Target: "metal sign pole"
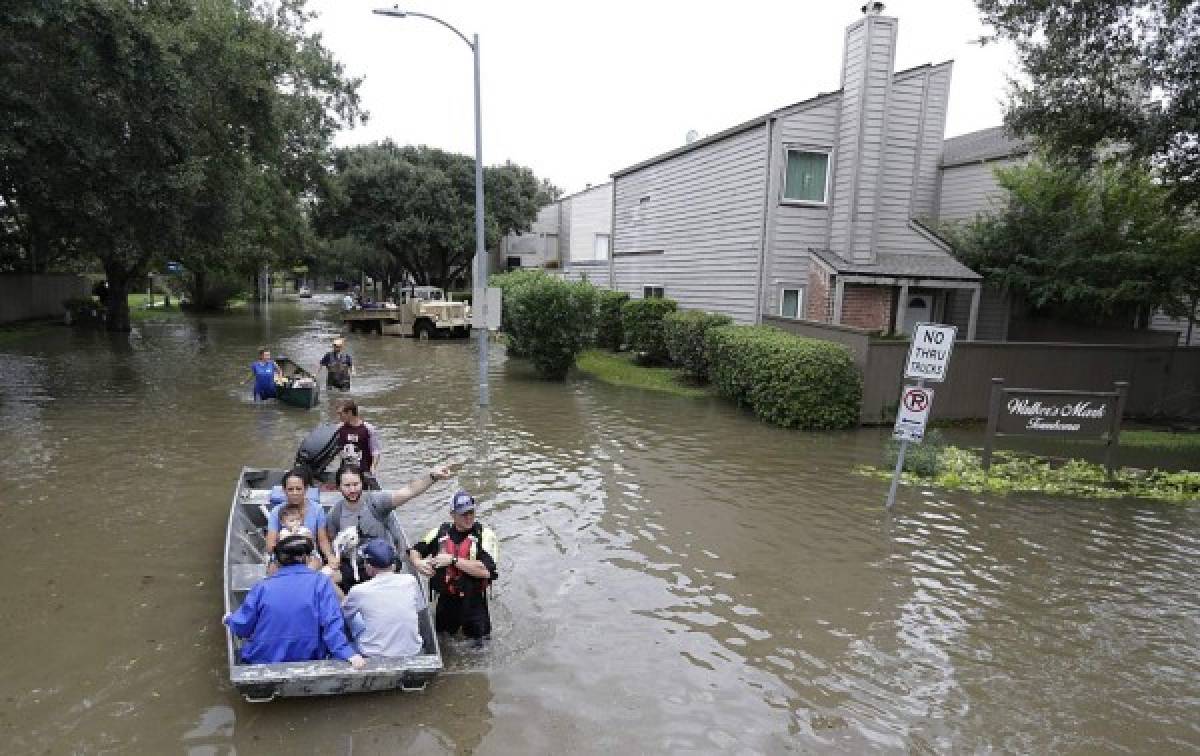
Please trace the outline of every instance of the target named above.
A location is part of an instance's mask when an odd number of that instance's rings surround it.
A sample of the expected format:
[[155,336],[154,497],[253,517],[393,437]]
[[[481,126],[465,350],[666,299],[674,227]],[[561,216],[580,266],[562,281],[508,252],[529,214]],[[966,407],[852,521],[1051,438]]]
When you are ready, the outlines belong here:
[[[907,440],[902,440],[898,454],[897,460],[885,505],[886,510],[890,511],[893,509],[900,476],[902,472],[907,449],[910,442]],[[917,388],[925,388],[925,378],[919,378],[917,382]]]

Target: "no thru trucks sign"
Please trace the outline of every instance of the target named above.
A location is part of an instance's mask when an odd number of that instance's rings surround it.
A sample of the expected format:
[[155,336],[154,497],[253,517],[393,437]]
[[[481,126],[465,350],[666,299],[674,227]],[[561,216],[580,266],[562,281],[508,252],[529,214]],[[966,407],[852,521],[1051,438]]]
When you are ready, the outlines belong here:
[[956,326],[926,323],[921,323],[916,325],[905,367],[904,377],[915,378],[935,382],[944,382],[956,333]]

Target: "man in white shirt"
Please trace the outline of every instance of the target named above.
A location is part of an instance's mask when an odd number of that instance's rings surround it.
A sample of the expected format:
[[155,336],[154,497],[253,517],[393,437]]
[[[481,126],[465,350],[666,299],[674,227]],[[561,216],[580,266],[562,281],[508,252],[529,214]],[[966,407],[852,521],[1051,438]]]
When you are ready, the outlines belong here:
[[[355,644],[364,656],[406,657],[420,653],[423,645],[418,623],[418,612],[423,606],[423,598],[418,581],[412,575],[395,572],[396,551],[387,539],[377,538],[368,542],[363,551],[368,580],[353,587],[348,593],[343,604],[344,615],[352,626],[361,626],[363,630],[355,636]],[[361,622],[354,621],[356,614]]]

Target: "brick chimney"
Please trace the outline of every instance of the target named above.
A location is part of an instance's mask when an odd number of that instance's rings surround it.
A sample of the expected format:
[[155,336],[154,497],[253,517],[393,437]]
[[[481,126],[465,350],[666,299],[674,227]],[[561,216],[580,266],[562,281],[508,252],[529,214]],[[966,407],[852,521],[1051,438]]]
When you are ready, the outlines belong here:
[[870,263],[875,261],[875,237],[886,137],[888,103],[894,69],[897,23],[895,17],[882,16],[883,2],[870,2],[861,7],[864,15],[846,28],[842,75],[842,94],[839,132],[835,154],[833,203],[830,236],[830,248],[852,262]]

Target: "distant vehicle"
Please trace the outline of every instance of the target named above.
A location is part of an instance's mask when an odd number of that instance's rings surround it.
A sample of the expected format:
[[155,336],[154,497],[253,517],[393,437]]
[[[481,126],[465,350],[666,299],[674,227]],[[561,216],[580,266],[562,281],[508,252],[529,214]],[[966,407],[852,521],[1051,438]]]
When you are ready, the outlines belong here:
[[466,338],[470,332],[470,309],[467,303],[450,301],[441,288],[432,286],[419,286],[400,291],[399,303],[368,306],[343,313],[343,320],[351,330],[361,330],[413,337],[424,340],[445,337]]
[[181,263],[174,261],[168,261],[165,266],[165,272],[172,275],[182,274],[185,270]]
[[301,286],[298,291],[298,296],[301,298],[310,298],[313,296],[311,290],[306,286]]

